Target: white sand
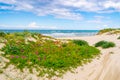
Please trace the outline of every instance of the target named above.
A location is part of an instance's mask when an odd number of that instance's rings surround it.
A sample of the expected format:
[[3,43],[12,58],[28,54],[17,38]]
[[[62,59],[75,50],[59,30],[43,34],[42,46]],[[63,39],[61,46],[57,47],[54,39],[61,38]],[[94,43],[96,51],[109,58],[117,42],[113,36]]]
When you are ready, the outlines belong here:
[[[101,55],[99,59],[95,59],[90,63],[80,67],[79,66],[76,70],[75,68],[75,73],[67,72],[66,71],[66,75],[65,73],[62,78],[57,78],[55,77],[54,79],[43,79],[45,80],[120,80],[120,40],[117,40],[118,35],[96,35],[98,36],[82,37],[76,37],[60,38],[63,39],[80,39],[85,40],[92,46],[97,42],[101,40],[111,41],[115,43],[116,45],[116,47],[111,48],[107,49],[103,49],[99,48],[100,49],[102,54]],[[0,74],[0,80],[13,80],[17,79],[24,80],[44,80],[42,79],[44,78],[36,77],[38,76],[32,74],[28,74],[26,70],[26,73],[20,73],[20,72],[15,70],[15,69],[10,68],[6,70],[4,70],[3,74]],[[110,53],[113,52],[113,54]]]
[[[117,37],[119,36],[115,35],[96,35],[98,36],[82,37],[77,37],[63,38],[60,39],[78,39],[87,40],[85,41],[89,42],[90,45],[94,45],[97,42],[102,40],[111,41],[115,43],[116,45],[116,47],[107,49],[102,49],[100,48],[102,55],[101,54],[99,61],[98,59],[94,59],[91,63],[88,64],[83,66],[84,67],[79,67],[74,71],[78,72],[74,74],[73,73],[67,72],[63,77],[63,79],[57,79],[60,80],[120,80],[120,40],[117,40]],[[113,52],[113,54],[110,53]]]

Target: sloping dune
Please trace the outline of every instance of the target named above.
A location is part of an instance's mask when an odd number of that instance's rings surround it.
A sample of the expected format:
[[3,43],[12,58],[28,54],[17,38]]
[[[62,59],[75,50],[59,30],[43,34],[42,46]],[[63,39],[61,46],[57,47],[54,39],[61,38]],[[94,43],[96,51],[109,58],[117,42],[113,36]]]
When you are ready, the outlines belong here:
[[[74,73],[70,72],[66,72],[63,76],[62,78],[55,77],[52,79],[47,79],[39,78],[36,76],[32,74],[27,74],[27,71],[24,75],[23,73],[21,74],[14,70],[14,72],[11,72],[11,68],[7,69],[8,70],[3,72],[5,73],[0,75],[0,80],[14,80],[13,78],[11,79],[6,77],[6,75],[11,77],[12,75],[12,77],[16,76],[20,78],[22,78],[22,80],[28,80],[30,79],[26,76],[31,77],[31,80],[120,80],[120,40],[117,39],[118,36],[116,35],[95,35],[97,36],[83,37],[76,37],[60,38],[63,39],[80,39],[85,40],[92,46],[97,42],[102,40],[111,41],[115,43],[116,45],[116,46],[112,48],[104,49],[98,48],[101,50],[101,54],[100,57],[97,58],[92,61],[92,62],[77,68],[77,69],[74,70]],[[0,47],[4,46],[1,44],[0,44],[1,45]]]
[[101,53],[101,55],[99,59],[98,58],[94,59],[91,63],[88,64],[83,66],[84,67],[78,67],[75,71],[77,72],[75,73],[71,73],[69,72],[64,75],[63,79],[60,80],[120,80],[120,40],[117,39],[118,36],[116,35],[100,35],[102,36],[97,35],[97,36],[86,37],[82,37],[66,38],[61,38],[64,39],[80,39],[88,41],[90,45],[94,45],[97,42],[101,40],[111,41],[115,43],[116,45],[116,47],[107,49],[101,49],[100,47]]

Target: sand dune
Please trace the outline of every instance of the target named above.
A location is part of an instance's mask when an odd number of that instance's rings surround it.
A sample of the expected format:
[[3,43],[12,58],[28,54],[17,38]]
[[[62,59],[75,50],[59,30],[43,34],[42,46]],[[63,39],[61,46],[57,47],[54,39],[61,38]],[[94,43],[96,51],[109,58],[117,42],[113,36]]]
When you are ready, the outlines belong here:
[[97,35],[97,36],[86,37],[82,37],[66,38],[61,38],[64,39],[80,39],[88,41],[90,45],[94,45],[97,42],[101,40],[111,41],[116,43],[116,47],[107,49],[102,49],[100,48],[102,54],[99,59],[95,59],[90,63],[86,65],[85,65],[82,67],[78,67],[76,70],[77,73],[75,74],[69,73],[69,72],[64,75],[63,79],[60,80],[120,80],[120,40],[117,40],[117,37],[119,36],[115,35],[105,35],[107,36],[103,35],[101,36]]
[[[63,39],[80,39],[88,41],[91,46],[92,46],[97,42],[101,40],[111,41],[115,43],[116,45],[116,47],[111,48],[107,49],[103,49],[99,48],[101,50],[101,54],[99,58],[94,59],[92,62],[87,64],[83,66],[81,66],[74,70],[75,72],[76,73],[67,72],[64,74],[62,78],[53,77],[55,78],[49,80],[53,80],[120,80],[120,40],[117,40],[118,35],[100,35],[102,36],[96,35],[98,36],[82,37],[76,37],[60,38]],[[8,70],[4,70],[4,73],[0,75],[0,80],[15,80],[16,76],[19,79],[26,80],[30,80],[28,79],[35,80],[48,80],[50,79],[44,79],[36,76],[36,75],[25,73],[20,73],[20,72],[15,70],[11,68],[6,69]],[[1,48],[2,46],[2,45],[0,46]]]

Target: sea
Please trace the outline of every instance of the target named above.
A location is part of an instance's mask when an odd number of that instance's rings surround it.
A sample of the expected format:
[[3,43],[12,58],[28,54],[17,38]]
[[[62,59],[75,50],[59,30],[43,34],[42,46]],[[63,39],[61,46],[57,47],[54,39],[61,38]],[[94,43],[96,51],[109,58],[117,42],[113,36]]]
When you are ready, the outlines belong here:
[[[31,32],[36,32],[44,35],[53,37],[57,38],[62,37],[76,37],[87,36],[91,36],[96,35],[99,30],[27,30]],[[22,32],[25,30],[0,30],[1,31],[8,32],[9,33],[18,32]]]

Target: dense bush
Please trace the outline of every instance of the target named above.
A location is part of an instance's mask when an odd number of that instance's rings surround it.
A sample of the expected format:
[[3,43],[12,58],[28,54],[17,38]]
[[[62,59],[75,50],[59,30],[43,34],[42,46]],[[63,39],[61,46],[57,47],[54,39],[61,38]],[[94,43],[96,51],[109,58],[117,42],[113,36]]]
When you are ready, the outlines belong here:
[[0,30],[0,37],[3,37],[7,34],[5,32],[1,32]]
[[115,43],[111,42],[109,42],[107,43],[102,45],[102,48],[107,48],[116,46],[115,45]]
[[87,45],[88,47],[88,42],[87,42],[83,40],[73,40],[73,44],[74,43],[80,46],[84,46]]
[[[50,38],[46,40],[43,40],[40,35],[39,38],[40,39],[36,41],[38,42],[29,42],[29,44],[26,44],[23,35],[19,36],[14,35],[14,33],[12,34],[8,34],[10,35],[6,37],[7,41],[6,46],[1,50],[5,52],[6,53],[2,55],[9,59],[10,59],[10,63],[14,64],[16,67],[22,70],[26,67],[29,68],[30,72],[32,72],[32,69],[35,68],[39,71],[39,75],[41,76],[47,74],[50,76],[59,76],[63,74],[63,73],[76,67],[84,64],[85,63],[89,62],[98,55],[99,55],[100,51],[94,47],[88,46],[88,43],[84,41],[81,41],[81,40],[77,42],[77,41],[66,43],[62,43],[61,41],[54,39],[56,40],[51,40]],[[85,46],[78,46],[80,45],[87,45]],[[36,34],[37,36],[39,35],[37,34]],[[46,38],[48,38],[47,36]]]
[[95,47],[99,47],[107,43],[107,41],[100,41],[96,43],[95,46]]
[[115,45],[115,43],[106,41],[100,41],[96,43],[95,46],[96,47],[108,48],[116,46]]
[[116,39],[120,39],[120,35],[119,37]]

